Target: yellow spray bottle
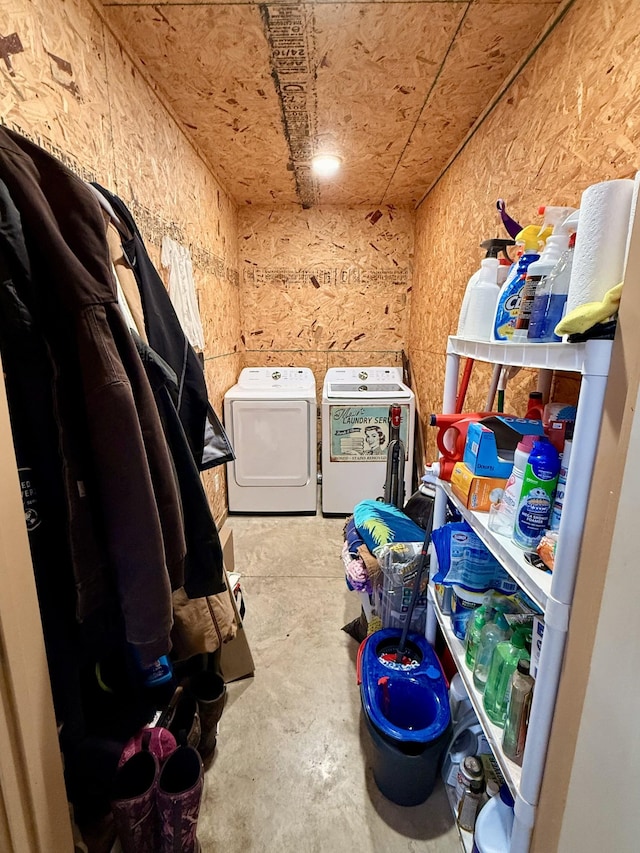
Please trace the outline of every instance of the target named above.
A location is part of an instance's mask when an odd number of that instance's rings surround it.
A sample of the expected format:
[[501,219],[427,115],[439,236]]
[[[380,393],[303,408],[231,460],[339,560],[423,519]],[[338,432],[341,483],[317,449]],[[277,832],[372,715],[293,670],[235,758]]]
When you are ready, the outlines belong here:
[[516,244],[522,252],[518,261],[514,263],[510,272],[499,293],[495,316],[492,331],[492,341],[510,341],[514,333],[527,273],[530,264],[538,260],[547,239],[552,233],[552,227],[541,227],[537,225],[529,225],[522,229],[515,238]]

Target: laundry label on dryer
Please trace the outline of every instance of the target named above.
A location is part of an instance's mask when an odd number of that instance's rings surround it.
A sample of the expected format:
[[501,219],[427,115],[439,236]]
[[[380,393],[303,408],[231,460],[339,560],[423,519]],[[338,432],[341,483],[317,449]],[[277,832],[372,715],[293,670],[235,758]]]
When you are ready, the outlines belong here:
[[[330,405],[330,420],[331,462],[386,462],[388,445],[390,440],[390,429],[389,404],[352,406],[346,405]],[[405,447],[405,460],[408,459],[408,426],[410,413],[408,405],[401,405],[402,415],[400,427],[400,437]]]

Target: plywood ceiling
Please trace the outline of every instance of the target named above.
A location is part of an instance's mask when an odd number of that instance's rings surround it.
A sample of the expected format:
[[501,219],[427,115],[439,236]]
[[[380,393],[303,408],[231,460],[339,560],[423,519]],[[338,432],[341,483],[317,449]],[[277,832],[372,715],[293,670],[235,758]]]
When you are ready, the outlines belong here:
[[[509,73],[531,48],[540,32],[556,12],[560,0],[360,0],[256,3],[249,0],[137,3],[126,0],[104,0],[106,16],[144,65],[191,136],[239,203],[316,205],[417,204]],[[310,156],[325,149],[341,154],[344,164],[337,178],[321,182],[310,173]]]

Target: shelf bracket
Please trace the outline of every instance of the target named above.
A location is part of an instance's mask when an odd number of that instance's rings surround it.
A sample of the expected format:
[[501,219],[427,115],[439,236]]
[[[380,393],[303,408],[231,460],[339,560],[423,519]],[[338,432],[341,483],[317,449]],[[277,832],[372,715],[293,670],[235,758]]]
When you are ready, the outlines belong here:
[[551,596],[548,596],[544,617],[545,623],[545,627],[548,627],[560,633],[566,633],[568,630],[570,611],[570,605],[558,601]]
[[515,815],[523,826],[532,831],[534,825],[535,819],[536,806],[532,805],[527,801],[518,793],[515,799],[514,810]]
[[525,853],[529,850],[531,837],[535,820],[535,807],[522,798],[519,792],[515,800],[514,811],[515,817],[511,837],[510,848],[509,846],[510,853]]

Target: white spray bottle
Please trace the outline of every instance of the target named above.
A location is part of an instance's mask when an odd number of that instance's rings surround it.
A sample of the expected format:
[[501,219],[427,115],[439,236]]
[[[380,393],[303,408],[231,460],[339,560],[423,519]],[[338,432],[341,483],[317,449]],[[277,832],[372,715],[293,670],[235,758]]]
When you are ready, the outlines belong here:
[[[481,264],[480,268],[470,278],[467,285],[460,312],[457,335],[461,337],[489,340],[484,331],[484,318],[488,310],[487,306],[491,303],[493,312],[499,289],[496,293],[494,299],[493,289],[488,287],[486,283],[497,284],[499,288],[503,283],[511,266],[511,261],[506,252],[507,247],[516,244],[513,240],[494,238],[483,241],[480,245],[486,250],[486,255]],[[484,264],[488,259],[491,264]],[[498,257],[502,254],[503,258]]]
[[553,232],[547,240],[539,260],[534,262],[528,267],[526,279],[512,341],[521,343],[527,341],[529,323],[538,285],[553,269],[563,253],[568,247],[571,234],[575,229],[565,223],[566,218],[575,212],[575,208],[554,206],[548,206],[539,208],[539,213],[544,215],[544,221],[543,228],[549,225],[553,225]]

